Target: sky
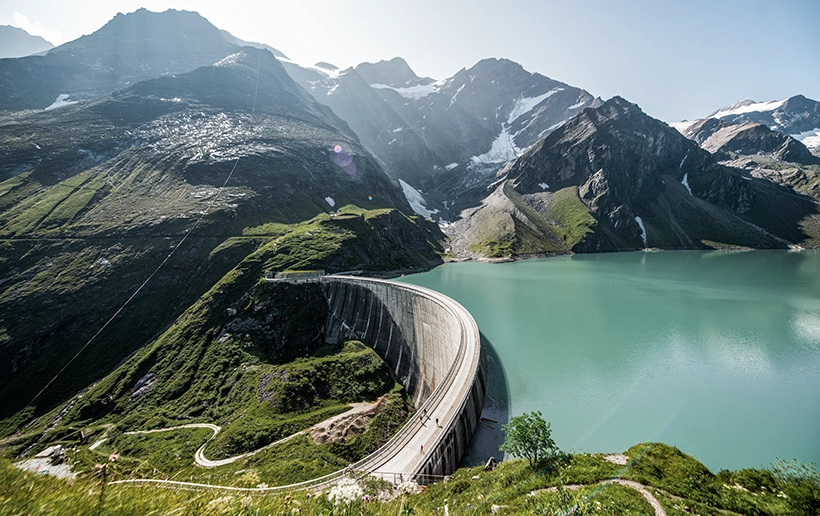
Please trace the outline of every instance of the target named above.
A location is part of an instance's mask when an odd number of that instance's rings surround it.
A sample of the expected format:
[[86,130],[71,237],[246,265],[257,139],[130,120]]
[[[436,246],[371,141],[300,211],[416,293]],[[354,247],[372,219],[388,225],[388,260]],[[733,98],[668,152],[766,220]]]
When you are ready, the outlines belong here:
[[508,58],[519,63],[526,69],[584,89],[605,99],[619,95],[639,105],[648,114],[669,122],[703,117],[726,105],[745,99],[761,101],[779,100],[799,93],[820,101],[820,0],[424,0],[404,1],[382,0],[117,0],[0,0],[0,25],[18,26],[57,45],[96,31],[119,12],[130,13],[141,7],[157,12],[171,8],[197,11],[218,27],[244,40],[266,43],[300,63],[329,62],[342,68],[402,56],[418,75],[444,79],[486,57]]

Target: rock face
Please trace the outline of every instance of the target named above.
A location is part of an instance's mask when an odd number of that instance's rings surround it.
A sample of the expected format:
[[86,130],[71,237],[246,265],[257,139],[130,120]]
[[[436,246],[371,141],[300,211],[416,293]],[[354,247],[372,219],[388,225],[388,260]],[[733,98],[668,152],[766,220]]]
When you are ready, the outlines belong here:
[[820,103],[800,94],[780,101],[762,102],[746,100],[724,107],[705,118],[691,122],[682,122],[673,124],[680,128],[683,134],[701,143],[716,130],[732,125],[756,123],[783,134],[792,136],[806,146],[814,155],[820,155]]
[[700,143],[701,147],[715,155],[720,159],[729,158],[733,155],[753,155],[761,153],[770,155],[777,160],[803,164],[808,165],[820,163],[820,158],[813,156],[807,147],[791,136],[770,129],[762,124],[751,122],[732,124],[714,119],[708,119],[692,127],[694,139]]
[[44,52],[54,47],[53,45],[41,37],[31,35],[24,30],[16,27],[0,25],[0,58],[13,58],[22,57],[38,53]]
[[406,183],[423,201],[416,211],[436,218],[453,219],[460,209],[478,201],[471,193],[474,188],[484,186],[502,165],[586,107],[599,105],[601,101],[585,91],[525,70],[519,64],[503,59],[487,59],[442,81],[418,77],[402,58],[372,64],[364,63],[344,71],[319,66],[308,68],[285,62],[287,71],[320,102],[327,105],[348,122],[364,144],[385,166],[388,173]]
[[[637,106],[617,96],[595,109],[587,109],[546,137],[500,171],[492,189],[480,208],[464,212],[465,217],[446,231],[456,236],[457,251],[498,257],[520,254],[539,254],[572,251],[610,251],[645,247],[696,248],[719,246],[782,247],[817,237],[803,232],[801,221],[816,223],[817,207],[813,200],[793,192],[782,191],[767,181],[756,181],[738,171],[718,164],[713,156],[665,124],[644,114]],[[772,215],[783,206],[790,214]]]

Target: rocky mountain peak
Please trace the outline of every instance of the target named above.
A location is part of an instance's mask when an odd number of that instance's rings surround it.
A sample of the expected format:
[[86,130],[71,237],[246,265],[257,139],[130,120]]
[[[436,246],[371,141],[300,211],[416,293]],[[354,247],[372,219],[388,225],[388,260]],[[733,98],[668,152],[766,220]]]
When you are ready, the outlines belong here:
[[808,148],[793,137],[770,129],[765,125],[753,122],[747,122],[736,124],[730,124],[723,122],[721,126],[712,132],[710,136],[701,143],[702,148],[721,158],[730,158],[734,154],[746,155],[767,154],[781,161],[808,165],[820,163],[820,159],[812,155]]
[[531,76],[531,73],[526,71],[521,65],[507,58],[486,58],[479,61],[472,67],[468,70],[469,72],[486,73],[496,73],[500,72],[513,73],[525,73]]
[[119,45],[131,47],[139,47],[143,54],[179,52],[181,50],[197,50],[202,51],[208,48],[223,47],[225,42],[221,31],[196,12],[170,9],[163,12],[155,12],[142,8],[132,13],[125,14],[119,13],[105,25],[93,33],[56,47],[51,53],[59,52],[74,51],[86,48],[94,49],[104,45]]
[[183,73],[202,66],[210,65],[235,52],[239,47],[227,41],[221,31],[196,12],[169,10],[159,13],[141,9],[133,13],[117,15],[98,31],[52,49],[44,56],[29,57],[0,61],[0,110],[43,109],[55,104],[83,100],[106,94],[146,79]]
[[54,47],[52,44],[41,37],[32,35],[20,28],[4,25],[0,25],[0,58],[13,58],[26,56],[46,51]]
[[[820,103],[799,94],[785,99],[762,102],[746,100],[725,106],[705,118],[689,122],[682,122],[673,124],[686,136],[702,144],[716,132],[725,129],[730,125],[753,123],[760,124],[770,129],[794,138],[816,155],[820,155]],[[787,153],[804,161],[804,152],[790,143],[792,150]],[[761,152],[770,153],[772,137],[768,135],[764,138],[768,143],[758,150]]]
[[369,84],[380,84],[398,88],[433,82],[430,78],[419,78],[402,57],[395,57],[390,60],[383,60],[376,63],[361,63],[353,69]]

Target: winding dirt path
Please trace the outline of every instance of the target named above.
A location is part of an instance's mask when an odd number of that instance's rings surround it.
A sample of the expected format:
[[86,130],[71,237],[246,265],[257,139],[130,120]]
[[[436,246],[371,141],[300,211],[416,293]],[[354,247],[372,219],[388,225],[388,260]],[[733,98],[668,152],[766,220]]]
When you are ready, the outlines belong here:
[[665,510],[657,499],[644,485],[637,482],[618,478],[616,478],[611,480],[612,483],[616,483],[637,490],[647,501],[653,508],[656,516],[667,516]]
[[[653,508],[655,516],[667,516],[667,513],[656,497],[647,489],[647,486],[634,481],[618,478],[603,481],[595,484],[579,485],[574,484],[563,486],[567,489],[572,490],[577,490],[590,485],[605,485],[615,483],[635,490],[639,492]],[[531,492],[530,496],[542,491],[547,492],[557,492],[557,486]]]
[[226,465],[256,454],[266,449],[288,441],[300,435],[306,434],[314,426],[323,425],[327,426],[337,421],[353,415],[369,411],[374,407],[376,403],[366,402],[350,404],[351,408],[342,413],[327,419],[309,428],[295,433],[258,449],[240,455],[218,460],[210,460],[204,456],[204,448],[221,430],[221,426],[205,423],[193,423],[165,428],[124,432],[124,435],[128,435],[147,434],[194,428],[205,428],[213,431],[213,435],[195,452],[194,459],[195,463],[201,467],[210,468]]

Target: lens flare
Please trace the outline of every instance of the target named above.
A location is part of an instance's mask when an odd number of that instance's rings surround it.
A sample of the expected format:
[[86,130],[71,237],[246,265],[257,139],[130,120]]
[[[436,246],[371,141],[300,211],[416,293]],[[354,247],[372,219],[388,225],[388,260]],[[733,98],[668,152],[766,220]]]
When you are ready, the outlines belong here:
[[334,163],[341,168],[351,176],[356,176],[357,172],[356,166],[353,162],[353,155],[343,145],[336,143],[331,149],[331,157]]

